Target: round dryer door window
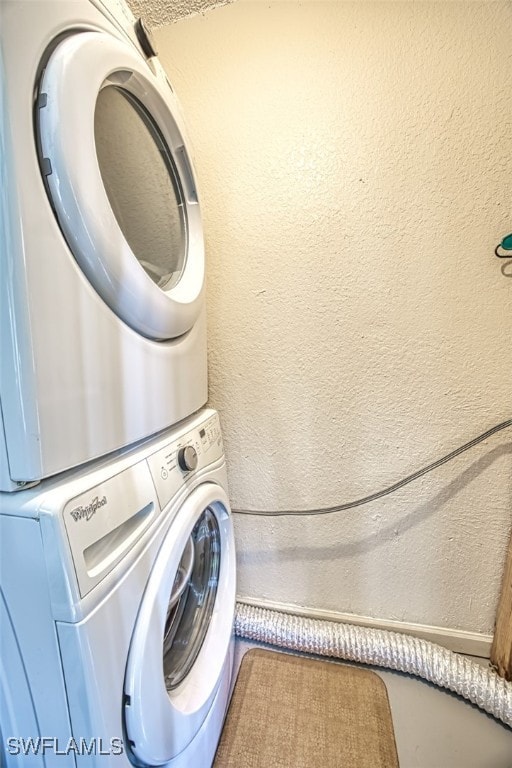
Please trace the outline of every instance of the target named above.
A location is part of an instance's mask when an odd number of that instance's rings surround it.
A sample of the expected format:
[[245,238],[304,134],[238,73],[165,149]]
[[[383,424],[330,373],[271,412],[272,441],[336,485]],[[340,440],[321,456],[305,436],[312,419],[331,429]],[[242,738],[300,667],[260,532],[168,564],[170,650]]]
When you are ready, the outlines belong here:
[[153,65],[157,74],[134,48],[103,32],[83,32],[64,39],[52,52],[41,78],[36,114],[37,136],[41,167],[49,197],[62,232],[75,259],[102,300],[127,324],[144,336],[160,341],[175,338],[190,330],[199,316],[204,283],[204,250],[202,226],[195,181],[177,101],[158,65]]
[[[187,246],[186,209],[179,174],[170,152],[150,115],[140,102],[127,91],[114,85],[107,84],[99,91],[95,112],[94,131],[97,155],[102,178],[109,201],[118,223],[133,253],[150,278],[164,290],[168,290],[179,281],[185,265]],[[132,184],[137,179],[137,185]]]
[[235,559],[232,524],[227,497],[220,487],[212,483],[204,483],[187,498],[171,524],[159,550],[142,601],[130,648],[125,684],[125,728],[130,746],[136,760],[145,765],[161,765],[175,757],[191,743],[207,717],[220,687],[230,673],[235,597]]

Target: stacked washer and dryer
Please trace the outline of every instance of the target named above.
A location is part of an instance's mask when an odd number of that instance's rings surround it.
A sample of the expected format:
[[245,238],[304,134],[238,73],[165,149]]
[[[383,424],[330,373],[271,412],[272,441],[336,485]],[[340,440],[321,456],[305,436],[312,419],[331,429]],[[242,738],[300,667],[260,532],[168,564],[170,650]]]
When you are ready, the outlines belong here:
[[235,597],[235,554],[222,440],[217,413],[205,408],[207,386],[203,235],[194,172],[178,105],[143,24],[136,21],[121,0],[0,0],[0,173],[1,352],[0,385],[0,764],[10,766],[157,766],[205,768],[212,763],[228,701],[232,667],[232,632]]

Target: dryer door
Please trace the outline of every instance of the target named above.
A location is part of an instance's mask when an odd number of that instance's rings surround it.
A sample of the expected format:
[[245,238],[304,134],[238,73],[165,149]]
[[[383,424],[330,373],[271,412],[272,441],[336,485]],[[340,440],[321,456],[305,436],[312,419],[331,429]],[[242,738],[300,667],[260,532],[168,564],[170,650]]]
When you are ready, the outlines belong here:
[[146,61],[132,47],[103,32],[81,32],[66,38],[54,49],[42,75],[36,112],[36,125],[42,173],[60,228],[81,269],[103,300],[124,321],[143,336],[158,340],[172,339],[190,330],[199,314],[204,280],[204,254],[202,225],[193,171],[185,140],[178,104],[162,73],[157,77]]
[[214,483],[204,483],[187,498],[168,530],[153,567],[140,608],[131,643],[126,674],[124,715],[127,738],[136,761],[147,766],[162,765],[182,752],[197,734],[209,712],[222,678],[222,672],[232,639],[235,598],[235,558],[233,532],[228,500],[223,490]]

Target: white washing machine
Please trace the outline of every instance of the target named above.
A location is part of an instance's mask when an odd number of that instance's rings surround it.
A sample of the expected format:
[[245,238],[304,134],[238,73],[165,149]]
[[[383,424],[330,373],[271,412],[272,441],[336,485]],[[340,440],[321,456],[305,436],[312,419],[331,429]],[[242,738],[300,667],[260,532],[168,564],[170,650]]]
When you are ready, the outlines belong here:
[[142,24],[138,23],[120,0],[0,0],[0,339],[2,362],[0,369],[0,490],[15,490],[150,436],[199,410],[207,400],[207,387],[203,234],[194,171],[179,106]]
[[143,444],[64,475],[58,482],[50,478],[36,488],[1,496],[0,533],[0,694],[1,764],[23,768],[42,766],[168,766],[172,768],[208,768],[212,763],[228,701],[232,667],[232,638],[235,598],[235,555],[221,434],[217,413],[207,409],[183,425]]

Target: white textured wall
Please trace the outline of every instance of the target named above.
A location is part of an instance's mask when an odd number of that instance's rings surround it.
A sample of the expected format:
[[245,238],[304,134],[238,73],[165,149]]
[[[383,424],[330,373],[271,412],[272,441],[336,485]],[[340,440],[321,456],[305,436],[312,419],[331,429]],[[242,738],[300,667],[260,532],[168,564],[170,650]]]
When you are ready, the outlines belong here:
[[[512,5],[506,2],[430,3],[240,2],[159,30],[158,41],[163,61],[183,106],[194,148],[204,210],[208,258],[210,401],[222,414],[233,505],[269,508],[320,506],[351,499],[392,483],[511,415],[512,332],[512,280],[502,275],[492,249],[512,225]],[[329,610],[485,632],[491,632],[512,514],[512,435],[508,431],[385,500],[336,516],[308,519],[237,519],[240,594]]]
[[136,17],[142,17],[145,23],[150,27],[158,27],[163,25],[172,23],[184,17],[200,13],[203,14],[212,9],[234,1],[232,0],[150,0],[127,0],[132,11]]

